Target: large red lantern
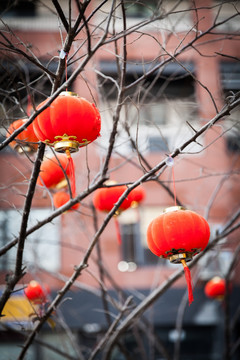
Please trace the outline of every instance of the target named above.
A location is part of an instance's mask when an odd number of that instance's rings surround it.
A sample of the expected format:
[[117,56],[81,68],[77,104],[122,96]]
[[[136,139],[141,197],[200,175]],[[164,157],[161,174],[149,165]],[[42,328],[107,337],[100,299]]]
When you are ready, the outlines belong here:
[[[15,150],[20,154],[26,152],[31,153],[36,151],[38,147],[38,141],[39,141],[35,133],[33,128],[33,124],[31,124],[19,134],[16,137],[9,145],[11,147]],[[27,119],[21,119],[14,121],[9,127],[7,131],[6,137],[8,138],[12,133],[23,125],[29,120]]]
[[[67,91],[62,93],[51,103],[52,104],[39,115],[38,115],[33,123],[35,133],[39,140],[54,148],[58,152],[64,153],[68,156],[69,166],[71,170],[71,179],[72,195],[75,196],[75,182],[74,165],[70,153],[78,151],[79,147],[85,146],[92,142],[100,135],[101,121],[99,112],[95,105],[83,98],[79,97],[76,93],[68,92]],[[37,108],[38,109],[44,105],[49,100],[47,99],[40,104]]]
[[193,256],[197,254],[207,246],[210,235],[210,229],[208,223],[203,217],[192,211],[176,206],[165,209],[165,212],[153,220],[150,224],[147,231],[147,242],[150,250],[156,255],[162,258],[167,258],[173,263],[177,264],[182,263],[183,266],[188,287],[189,300],[189,304],[193,301],[193,297],[190,271],[186,263],[191,260]]
[[63,187],[67,185],[67,181],[65,175],[70,176],[70,168],[68,165],[68,159],[66,155],[64,154],[60,154],[55,157],[56,156],[47,157],[43,160],[41,165],[40,172],[39,176],[37,180],[37,184],[41,186],[45,186],[48,188],[54,188],[58,189]]
[[214,299],[221,300],[223,300],[226,293],[226,283],[224,279],[220,277],[216,276],[207,282],[205,286],[204,291],[207,297]]
[[45,302],[46,300],[47,295],[49,291],[48,290],[43,288],[37,281],[33,280],[32,280],[24,290],[24,292],[26,296],[28,299],[36,304],[41,304]]
[[[33,124],[34,130],[39,140],[51,146],[53,146],[56,151],[61,152],[74,152],[78,151],[79,147],[85,146],[95,140],[100,134],[101,123],[99,111],[94,105],[85,99],[80,97],[76,94],[71,92],[62,92],[51,104],[48,108],[41,113],[35,120]],[[38,109],[44,105],[49,100],[47,99],[40,104],[37,108]]]
[[[70,200],[70,196],[67,192],[63,191],[59,191],[53,195],[53,202],[55,207],[58,208],[59,208],[64,205]],[[81,204],[77,203],[71,207],[70,210],[77,210]]]

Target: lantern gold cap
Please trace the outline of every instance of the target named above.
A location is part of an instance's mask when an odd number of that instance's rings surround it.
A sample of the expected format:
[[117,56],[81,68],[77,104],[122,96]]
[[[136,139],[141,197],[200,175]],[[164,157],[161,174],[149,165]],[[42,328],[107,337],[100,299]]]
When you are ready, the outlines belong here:
[[68,184],[67,180],[66,179],[65,177],[64,179],[59,182],[55,187],[57,190],[61,189],[67,186]]
[[182,206],[170,206],[172,207],[168,207],[163,210],[163,213],[166,213],[179,210],[186,210],[186,208]]
[[216,281],[216,283],[220,281],[218,280],[220,280],[224,279],[219,276],[214,276],[210,281],[215,283]]
[[59,141],[55,143],[54,142],[54,147],[55,151],[62,153],[65,153],[67,149],[68,150],[71,152],[77,152],[79,148],[79,144],[78,141],[70,140],[65,140],[67,141],[61,140],[63,141]]
[[63,96],[72,96],[79,97],[79,95],[77,93],[68,91],[64,91],[62,92],[58,95]]
[[117,185],[117,181],[113,180],[106,180],[104,183],[104,185]]
[[178,264],[180,264],[184,259],[187,262],[191,260],[193,256],[193,254],[189,252],[185,252],[187,253],[180,253],[171,255],[167,258],[169,259],[171,263]]

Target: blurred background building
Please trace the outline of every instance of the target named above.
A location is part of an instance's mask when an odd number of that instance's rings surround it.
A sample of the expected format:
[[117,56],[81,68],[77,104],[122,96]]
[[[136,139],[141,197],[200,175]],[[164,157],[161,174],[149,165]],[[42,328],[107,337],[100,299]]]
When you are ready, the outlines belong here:
[[[165,11],[173,13],[158,22],[147,24],[139,30],[128,36],[127,46],[126,85],[138,80],[144,73],[164,60],[165,49],[175,57],[194,37],[194,30],[204,33],[212,25],[215,19],[222,24],[161,68],[137,86],[127,88],[129,99],[122,112],[117,141],[111,163],[111,179],[121,182],[138,180],[149,163],[152,168],[190,137],[193,132],[193,128],[198,129],[216,114],[211,95],[218,109],[224,105],[226,97],[240,90],[240,49],[238,37],[234,35],[239,28],[239,15],[226,22],[222,21],[237,12],[232,3],[239,8],[239,2],[227,2],[219,9],[219,1],[202,0],[195,2],[199,9],[197,14],[193,11],[180,11],[193,5],[188,1],[178,2],[177,11],[172,11],[177,1],[165,1]],[[240,234],[235,232],[216,245],[192,271],[195,301],[188,309],[185,281],[183,277],[157,301],[145,315],[170,353],[179,336],[181,341],[181,359],[222,359],[224,339],[224,310],[220,302],[206,298],[203,286],[215,275],[226,276]],[[183,154],[176,158],[174,166],[177,196],[183,205],[207,218],[211,227],[211,239],[215,238],[216,232],[239,207],[239,155],[240,149],[239,128],[235,125],[240,116],[237,108],[227,122],[213,128],[187,149],[190,154]],[[146,241],[146,229],[151,220],[162,212],[164,208],[173,205],[173,199],[164,188],[169,185],[173,189],[171,167],[157,181],[150,181],[143,184],[146,195],[144,202],[136,209],[127,210],[119,216],[122,244],[118,245],[114,220],[110,222],[100,239],[102,261],[110,276],[105,276],[105,286],[110,289],[112,296],[118,298],[120,289],[129,294],[138,302],[156,286],[167,278],[178,266],[158,258],[149,251]],[[79,263],[95,232],[92,216],[91,198],[87,198],[77,211],[69,211],[28,237],[25,254],[25,261],[28,271],[21,285],[26,284],[32,278],[50,286],[52,295],[57,291]],[[70,89],[91,101],[95,99],[101,114],[102,128],[99,140],[73,155],[76,170],[77,192],[81,193],[98,172],[107,150],[117,92],[114,80],[118,81],[118,70],[114,47],[111,42],[95,54],[92,61]],[[25,45],[19,45],[21,40],[27,45],[27,50],[34,53],[38,59],[52,71],[56,71],[62,43],[60,20],[56,16],[49,1],[18,1],[18,6],[12,1],[1,1],[2,30],[5,22],[15,33],[10,36],[14,43],[26,50]],[[99,290],[98,250],[90,261],[89,271],[84,271],[66,300],[60,308],[63,318],[77,336],[80,343],[91,346],[108,326]],[[33,156],[29,159],[17,153],[9,147],[0,152],[1,173],[0,247],[4,246],[16,236],[20,225],[21,213],[32,167]],[[0,60],[2,119],[6,108],[8,123],[22,116],[19,106],[19,95],[24,99],[27,106],[26,81],[37,104],[51,94],[51,83],[46,76],[41,78],[41,70],[25,59],[17,59],[3,51]],[[53,210],[52,198],[47,190],[38,186],[34,199],[29,226],[48,216]],[[127,27],[133,26],[141,19],[148,19],[157,2],[149,0],[147,7],[131,1],[126,5]],[[12,269],[16,250],[13,246],[7,255],[0,257],[1,283],[5,283],[6,276]],[[65,358],[36,343],[31,349],[30,359],[60,359]],[[239,305],[239,265],[235,268],[229,312],[234,315]],[[1,328],[0,352],[9,351],[9,345],[19,341],[19,334]],[[69,350],[69,342],[63,331],[55,332],[46,327],[41,339],[52,339]],[[111,2],[108,1],[91,19],[92,26],[99,24],[104,27]],[[86,49],[77,45],[68,56],[68,76],[79,63],[74,61],[74,53],[83,56]],[[131,334],[126,334],[124,340],[129,351],[137,357],[135,341]],[[148,163],[141,162],[131,140],[137,140],[138,148]],[[88,9],[89,15],[101,2],[93,0]],[[239,320],[234,325],[233,338],[239,336]],[[176,331],[176,318],[183,324],[181,332]],[[68,11],[68,0],[60,2],[66,14]],[[153,359],[166,359],[159,349]],[[121,30],[121,12],[114,28]],[[13,314],[14,322],[22,323],[21,315]],[[147,353],[150,347],[150,341],[144,338],[144,343]],[[232,359],[239,359],[239,350],[235,350]],[[3,139],[7,124],[5,120],[1,132]],[[105,214],[99,213],[98,224],[104,219]],[[124,130],[127,119],[129,124],[129,134]],[[5,319],[6,326],[12,323],[13,319]],[[114,359],[123,359],[116,351]],[[181,312],[180,304],[186,304],[185,310]],[[80,40],[87,34],[83,31],[79,35]],[[13,355],[19,349],[12,347]],[[156,38],[163,47],[156,45]],[[15,103],[9,97],[15,95]]]

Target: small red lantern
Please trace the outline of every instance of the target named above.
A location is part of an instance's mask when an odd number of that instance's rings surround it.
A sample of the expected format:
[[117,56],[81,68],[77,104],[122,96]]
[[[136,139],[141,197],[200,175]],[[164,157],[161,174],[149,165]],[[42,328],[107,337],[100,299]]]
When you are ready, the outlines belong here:
[[162,258],[167,258],[173,263],[182,263],[183,266],[188,287],[189,301],[189,305],[193,300],[192,288],[191,281],[191,276],[189,268],[187,266],[186,262],[191,260],[193,256],[197,254],[207,246],[210,235],[210,229],[208,223],[203,217],[192,211],[186,210],[181,207],[176,206],[165,209],[165,212],[153,220],[150,224],[147,231],[147,240],[150,250],[156,255]]
[[[95,208],[101,211],[108,212],[112,209],[123,193],[127,190],[127,186],[125,185],[117,185],[117,186],[101,188],[96,190],[93,197],[93,203]],[[127,197],[122,203],[119,208],[120,209],[116,210],[115,214],[118,215],[123,211],[127,209],[131,206],[131,200]],[[104,183],[107,185],[113,185],[117,183],[114,181],[108,181]]]
[[[31,153],[36,151],[38,147],[38,141],[39,141],[34,132],[33,125],[34,124],[30,124],[28,127],[19,134],[16,137],[9,145],[11,147],[19,153],[21,154],[25,152]],[[12,133],[26,123],[28,119],[20,119],[15,121],[9,126],[6,136],[8,138]]]
[[[53,146],[56,151],[61,152],[74,152],[78,151],[79,147],[85,146],[95,140],[100,134],[101,123],[99,111],[96,107],[85,99],[80,97],[76,94],[71,92],[62,92],[51,104],[48,108],[43,111],[35,120],[33,124],[34,130],[39,140],[51,146]],[[47,99],[40,104],[37,108],[38,109],[48,101]]]
[[[70,199],[70,198],[69,194],[64,191],[59,191],[53,195],[53,202],[55,207],[58,208],[59,208],[67,203]],[[81,204],[77,203],[71,207],[70,210],[77,210]]]
[[28,299],[36,304],[41,304],[46,301],[47,292],[49,292],[45,289],[43,289],[43,288],[37,281],[33,280],[32,280],[24,290],[24,292],[26,296]]
[[221,300],[223,300],[226,293],[226,283],[224,279],[220,277],[217,276],[209,280],[205,286],[204,291],[207,297],[214,299]]
[[54,188],[58,189],[63,187],[67,185],[67,181],[65,177],[64,170],[66,174],[66,175],[70,177],[70,170],[71,170],[68,165],[68,160],[66,155],[64,154],[59,154],[58,156],[54,156],[47,158],[45,158],[42,162],[40,170],[40,174],[37,180],[37,184],[41,186],[45,186],[48,188]]
[[[116,185],[118,186],[102,188],[96,190],[93,197],[93,204],[95,208],[101,211],[107,212],[111,211],[111,210],[117,202],[123,193],[127,190],[127,186],[125,185]],[[128,196],[121,204],[119,208],[115,211],[115,215],[114,218],[117,235],[118,243],[121,244],[121,237],[119,225],[117,218],[117,215],[120,215],[122,211],[126,210],[126,209],[130,208],[132,201]],[[117,183],[114,181],[106,181],[105,184],[108,185],[113,185]]]

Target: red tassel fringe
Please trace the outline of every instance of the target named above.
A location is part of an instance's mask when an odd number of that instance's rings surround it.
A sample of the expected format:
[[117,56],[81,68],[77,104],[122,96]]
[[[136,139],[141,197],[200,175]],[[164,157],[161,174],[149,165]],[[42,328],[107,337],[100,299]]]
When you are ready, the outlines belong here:
[[70,178],[70,182],[72,195],[73,199],[76,195],[76,186],[75,173],[75,169],[73,160],[71,156],[72,155],[68,156],[68,163]]
[[194,300],[193,295],[192,282],[190,269],[188,267],[185,261],[186,260],[182,260],[182,264],[184,268],[185,278],[187,283],[188,293],[189,304],[190,306],[193,301]]

